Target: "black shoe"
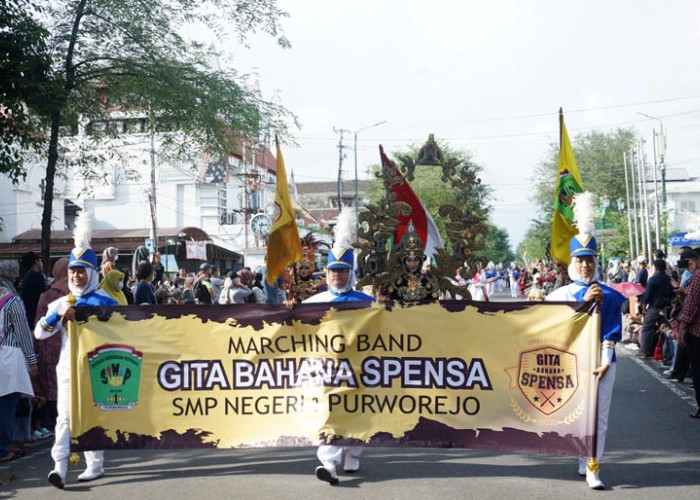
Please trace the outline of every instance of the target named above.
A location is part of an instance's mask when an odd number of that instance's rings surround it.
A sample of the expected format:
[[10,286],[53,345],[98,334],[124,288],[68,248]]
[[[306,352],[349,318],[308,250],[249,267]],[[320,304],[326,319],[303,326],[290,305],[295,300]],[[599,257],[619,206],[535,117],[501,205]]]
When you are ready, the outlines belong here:
[[318,466],[315,471],[316,476],[319,480],[324,481],[330,483],[330,485],[336,485],[339,481],[338,477],[333,475],[332,472],[327,469],[323,466]]
[[55,487],[60,489],[64,489],[65,485],[63,479],[57,471],[53,471],[49,473],[48,478],[49,483]]

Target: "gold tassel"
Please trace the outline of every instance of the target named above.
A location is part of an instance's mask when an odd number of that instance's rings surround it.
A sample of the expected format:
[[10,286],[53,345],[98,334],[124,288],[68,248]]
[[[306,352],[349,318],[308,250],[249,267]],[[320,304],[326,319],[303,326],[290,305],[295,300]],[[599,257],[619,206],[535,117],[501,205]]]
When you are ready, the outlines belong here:
[[600,467],[600,465],[594,457],[590,457],[587,463],[587,467],[591,472],[595,473],[599,471]]

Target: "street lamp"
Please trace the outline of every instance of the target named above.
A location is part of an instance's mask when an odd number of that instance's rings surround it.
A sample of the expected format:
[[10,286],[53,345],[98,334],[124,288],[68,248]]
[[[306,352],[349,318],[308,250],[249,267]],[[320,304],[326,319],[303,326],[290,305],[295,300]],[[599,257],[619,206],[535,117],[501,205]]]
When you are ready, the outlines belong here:
[[361,128],[354,132],[354,156],[355,178],[355,195],[354,200],[356,211],[358,207],[358,169],[357,146],[357,141],[358,133],[365,130],[379,126],[387,122],[387,120],[384,120],[371,125]]
[[605,229],[606,223],[605,219],[607,210],[610,206],[610,200],[609,196],[605,194],[601,196],[601,212],[600,210],[601,216],[601,229]]

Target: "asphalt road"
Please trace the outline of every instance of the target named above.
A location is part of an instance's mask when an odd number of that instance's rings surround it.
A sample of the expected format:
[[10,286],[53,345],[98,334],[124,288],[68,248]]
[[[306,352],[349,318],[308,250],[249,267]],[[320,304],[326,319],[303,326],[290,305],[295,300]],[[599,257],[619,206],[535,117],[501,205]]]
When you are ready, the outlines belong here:
[[688,379],[683,385],[665,380],[660,375],[662,368],[656,361],[634,359],[635,352],[620,348],[607,448],[600,473],[609,490],[601,492],[590,490],[576,472],[575,458],[566,457],[464,450],[385,448],[368,450],[357,474],[341,474],[341,483],[332,487],[315,479],[313,471],[317,465],[314,448],[255,449],[215,451],[188,450],[107,452],[106,477],[91,483],[75,483],[77,474],[83,470],[84,462],[70,470],[66,490],[58,490],[47,484],[46,477],[52,466],[48,442],[35,443],[26,457],[0,466],[0,498],[43,499],[93,496],[102,500],[146,499],[150,500],[239,498],[244,499],[368,499],[470,499],[635,498],[673,500],[700,499],[700,421],[687,417],[695,409],[694,394]]

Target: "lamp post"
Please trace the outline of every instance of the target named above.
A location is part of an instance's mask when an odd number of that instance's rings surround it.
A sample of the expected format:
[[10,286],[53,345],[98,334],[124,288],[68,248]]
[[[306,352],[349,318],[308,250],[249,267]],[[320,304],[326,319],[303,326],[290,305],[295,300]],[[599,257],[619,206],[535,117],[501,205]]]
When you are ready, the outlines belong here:
[[[186,248],[185,242],[187,237],[186,233],[181,231],[177,235],[178,240],[176,244],[176,250],[175,254],[179,257],[181,252],[182,254],[183,252],[183,260],[185,260],[186,256]],[[178,248],[179,246],[180,250],[178,252]]]
[[607,211],[610,206],[610,199],[608,195],[602,195],[601,200],[601,229],[605,229],[606,227],[606,223],[605,219]]
[[371,125],[361,128],[354,132],[354,159],[355,181],[355,195],[354,200],[355,208],[358,209],[358,168],[357,145],[357,141],[358,133],[362,131],[379,126],[387,122],[387,120],[384,120]]

